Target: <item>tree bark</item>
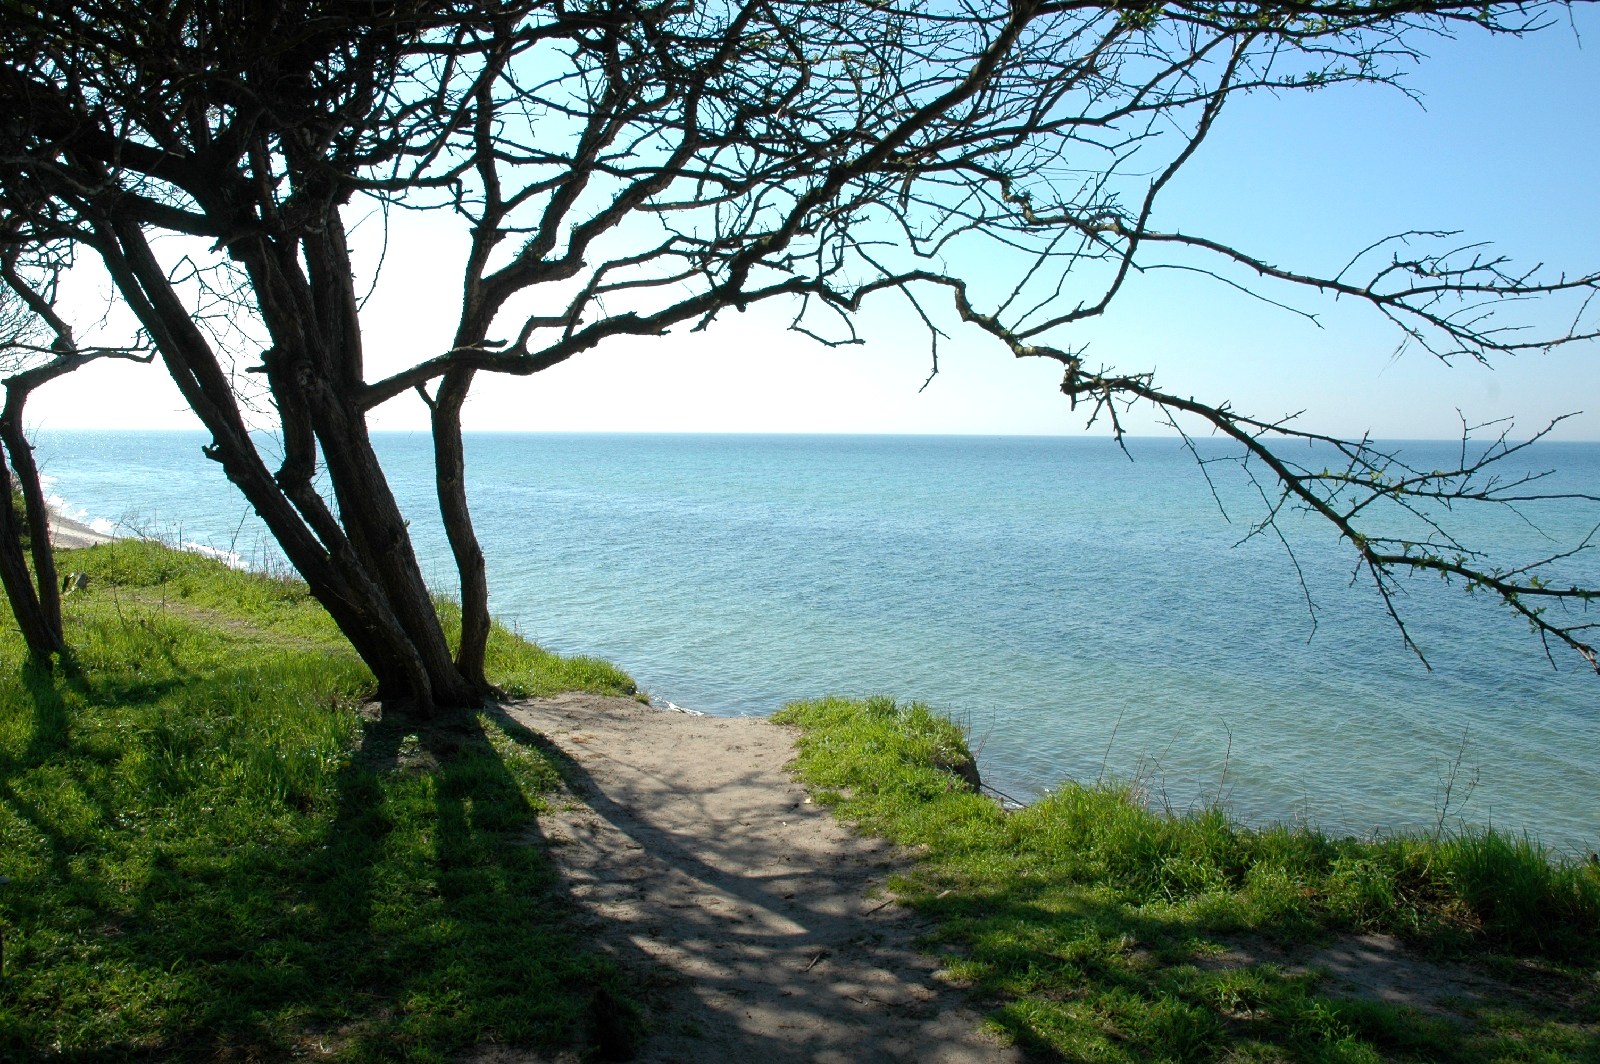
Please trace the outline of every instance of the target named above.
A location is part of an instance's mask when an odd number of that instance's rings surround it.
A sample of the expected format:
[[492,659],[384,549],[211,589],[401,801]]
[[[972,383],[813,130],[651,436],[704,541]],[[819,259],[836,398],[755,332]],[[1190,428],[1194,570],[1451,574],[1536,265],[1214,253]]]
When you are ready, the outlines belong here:
[[50,538],[49,513],[32,447],[26,438],[23,426],[23,407],[31,388],[8,388],[3,411],[0,415],[0,436],[22,491],[40,607],[59,641],[63,640],[59,583]]
[[[276,351],[268,358],[269,377],[304,382],[304,397],[288,389],[276,395],[285,429],[286,462],[278,477],[269,473],[249,435],[228,377],[176,294],[137,226],[122,223],[108,229],[99,249],[115,283],[152,337],[165,364],[186,400],[213,436],[206,450],[243,494],[376,677],[381,698],[405,698],[417,715],[477,704],[481,694],[457,672],[410,546],[403,519],[383,478],[359,413],[351,414],[305,360]],[[332,515],[309,483],[310,458],[299,453],[310,440],[298,438],[308,425],[314,429],[338,497],[341,521]]]
[[[34,576],[29,572],[20,535],[21,530],[12,505],[12,480],[6,461],[6,447],[0,447],[0,492],[4,493],[0,505],[0,579],[31,657],[48,668],[54,655],[65,652],[59,610],[59,595],[54,583],[54,566],[50,565],[48,587],[53,594],[47,598],[35,587]],[[48,557],[49,549],[47,533],[44,538],[35,533],[32,548],[36,558],[41,551]],[[42,586],[45,572],[38,575]],[[54,605],[53,615],[46,601]]]
[[349,408],[336,396],[325,392],[319,402],[318,435],[330,479],[338,500],[343,527],[364,568],[374,576],[429,677],[434,700],[444,706],[471,706],[481,700],[482,691],[458,670],[415,555],[406,522],[383,473],[360,412]]
[[466,494],[464,446],[460,413],[475,372],[469,369],[451,371],[445,376],[431,405],[437,495],[441,514],[459,575],[461,598],[461,634],[455,662],[463,677],[485,691],[490,687],[484,673],[487,643],[491,627],[485,559],[473,525]]
[[[31,445],[25,437],[23,413],[27,399],[35,388],[86,363],[94,358],[68,350],[48,363],[16,374],[5,381],[5,398],[0,410],[0,485],[4,494],[4,513],[0,515],[0,562],[6,591],[33,658],[48,666],[52,655],[66,652],[58,577],[50,539],[49,514]],[[21,533],[11,506],[11,470],[15,473],[23,498],[33,569],[29,575],[20,539]]]

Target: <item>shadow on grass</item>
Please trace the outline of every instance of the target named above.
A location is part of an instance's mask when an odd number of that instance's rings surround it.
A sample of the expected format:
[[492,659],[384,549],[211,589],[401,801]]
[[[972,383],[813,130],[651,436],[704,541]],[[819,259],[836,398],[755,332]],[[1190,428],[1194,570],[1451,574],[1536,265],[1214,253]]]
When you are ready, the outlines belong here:
[[20,754],[12,758],[0,750],[0,802],[45,840],[48,860],[53,876],[64,881],[72,878],[68,856],[89,844],[82,832],[62,827],[59,809],[46,808],[35,795],[18,791],[16,784],[27,772],[57,762],[75,801],[92,806],[94,819],[104,821],[112,804],[98,773],[82,771],[76,760],[71,740],[70,715],[59,686],[67,683],[81,690],[81,682],[74,672],[54,673],[48,665],[30,659],[22,667],[20,680],[32,713],[27,740]]
[[[1538,846],[1488,832],[1445,841],[1331,839],[1311,830],[1239,827],[1218,807],[1172,817],[1154,813],[1128,787],[1063,785],[1031,806],[1008,813],[951,785],[933,752],[961,741],[953,726],[923,706],[877,698],[794,703],[781,719],[802,726],[800,774],[828,791],[840,814],[924,851],[903,892],[933,923],[952,970],[992,1003],[991,1020],[1027,1046],[1070,1060],[1499,1061],[1600,1059],[1600,981],[1595,978],[1589,870],[1551,865]],[[1538,975],[1519,982],[1480,963],[1490,949],[1501,964]],[[1496,904],[1528,898],[1508,920],[1494,922]],[[1536,940],[1568,923],[1579,924],[1560,943]]]
[[1599,1006],[1590,983],[1546,969],[1535,985],[1521,987],[1497,981],[1461,957],[1428,959],[1388,939],[1389,956],[1362,956],[1363,971],[1353,980],[1330,959],[1349,952],[1303,939],[1304,927],[1266,921],[1244,936],[1235,923],[1198,906],[1136,906],[1120,893],[1041,877],[986,880],[979,889],[945,891],[929,880],[919,886],[914,906],[938,926],[933,939],[962,959],[976,995],[988,1002],[991,1022],[1024,1047],[1050,1060],[1274,1060],[1302,1062],[1600,1060]]
[[548,1048],[581,1047],[589,1038],[596,989],[616,986],[614,970],[575,935],[536,821],[540,794],[558,784],[558,769],[530,734],[480,715],[422,727],[391,714],[364,721],[355,755],[329,762],[311,790],[252,791],[273,774],[252,768],[285,751],[251,750],[206,763],[203,733],[187,739],[185,771],[249,774],[218,790],[191,785],[133,808],[140,767],[161,751],[149,748],[150,729],[126,737],[122,764],[104,760],[104,741],[74,735],[54,680],[28,686],[35,710],[27,751],[0,775],[0,833],[29,845],[3,859],[0,922],[9,940],[0,997],[0,1057],[7,1060],[261,1060],[303,1055],[359,1060],[450,1060],[486,1041]]
[[69,682],[76,681],[76,674],[64,665],[61,675],[54,673],[48,665],[30,659],[22,668],[22,682],[33,708],[33,725],[29,743],[21,757],[22,763],[31,765],[38,763],[66,744],[68,737],[69,719],[65,703],[56,684],[64,678]]

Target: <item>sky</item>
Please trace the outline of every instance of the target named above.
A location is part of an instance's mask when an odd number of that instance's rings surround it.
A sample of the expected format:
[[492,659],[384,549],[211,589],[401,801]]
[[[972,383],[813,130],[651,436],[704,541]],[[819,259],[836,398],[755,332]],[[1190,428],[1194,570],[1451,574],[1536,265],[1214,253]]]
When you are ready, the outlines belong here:
[[[1318,93],[1236,99],[1171,191],[1156,224],[1221,237],[1279,264],[1332,272],[1372,240],[1405,229],[1456,229],[1523,262],[1581,273],[1600,264],[1600,13],[1588,8],[1528,40],[1481,35],[1428,42],[1430,57],[1406,78],[1422,105],[1382,86],[1339,86]],[[1073,434],[1090,431],[1059,393],[1060,371],[1049,362],[1020,362],[971,328],[941,345],[941,373],[923,390],[929,367],[927,337],[909,312],[872,312],[864,322],[865,345],[830,350],[785,329],[790,310],[753,308],[702,333],[625,341],[588,353],[533,378],[482,378],[464,412],[468,430],[517,431]],[[1320,315],[1321,327],[1195,276],[1168,273],[1135,278],[1108,315],[1072,335],[1073,343],[1089,343],[1087,363],[1156,371],[1162,387],[1268,419],[1296,413],[1305,429],[1382,438],[1454,438],[1463,424],[1514,417],[1521,437],[1559,415],[1579,412],[1556,431],[1559,438],[1600,440],[1600,346],[1593,343],[1482,365],[1446,366],[1418,351],[1395,358],[1397,335],[1368,309],[1297,298],[1295,304]],[[459,258],[460,237],[437,217],[404,218],[392,229],[382,285],[363,315],[369,359],[404,364],[442,350],[459,306],[459,289],[447,265]],[[160,367],[102,363],[35,392],[27,412],[34,429],[199,427]],[[427,421],[420,401],[407,395],[373,412],[375,430],[421,428]],[[1148,414],[1134,414],[1128,428],[1137,433],[1162,431]],[[86,273],[78,280],[87,306],[103,281]]]

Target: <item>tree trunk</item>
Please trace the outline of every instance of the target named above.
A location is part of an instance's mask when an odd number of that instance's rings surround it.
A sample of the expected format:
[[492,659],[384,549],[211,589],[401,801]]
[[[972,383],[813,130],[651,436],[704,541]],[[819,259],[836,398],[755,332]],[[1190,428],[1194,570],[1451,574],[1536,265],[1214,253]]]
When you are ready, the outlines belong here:
[[0,448],[0,488],[3,492],[3,502],[0,506],[0,579],[31,656],[37,662],[49,667],[53,656],[65,650],[58,613],[53,624],[44,609],[28,568],[20,535],[20,528],[12,503],[12,482],[10,473],[6,468],[4,448]]
[[335,395],[323,394],[317,431],[328,473],[338,499],[342,524],[354,550],[382,588],[386,599],[427,672],[435,701],[444,707],[472,706],[481,701],[484,690],[456,668],[431,595],[422,577],[405,521],[374,451],[361,413],[347,408]]
[[[98,246],[115,283],[146,328],[179,389],[213,437],[206,450],[250,502],[288,557],[377,678],[380,696],[406,699],[417,714],[478,704],[482,693],[456,669],[420,572],[402,518],[371,447],[362,417],[302,360],[276,353],[268,364],[284,425],[286,461],[277,478],[268,472],[244,422],[226,372],[182,304],[136,225],[117,225]],[[315,457],[303,455],[296,436],[313,425],[339,501],[340,519],[335,518],[311,486],[309,473]],[[277,385],[288,379],[304,382],[305,397],[278,393]]]
[[460,414],[474,374],[471,369],[453,371],[444,376],[431,407],[437,493],[441,514],[459,574],[461,595],[461,635],[456,657],[457,668],[466,679],[485,690],[490,689],[484,673],[488,637],[491,628],[485,560],[472,522],[465,486],[465,461]]
[[22,413],[29,389],[8,388],[4,409],[0,414],[0,437],[22,491],[39,603],[45,619],[64,650],[64,628],[61,617],[60,590],[50,537],[49,514],[32,448],[24,433]]
[[[0,493],[4,493],[0,516],[0,577],[32,658],[48,667],[53,655],[66,652],[56,571],[49,536],[48,513],[31,447],[23,430],[23,407],[33,384],[65,371],[68,362],[60,361],[54,365],[26,372],[7,381],[5,402],[0,409]],[[34,567],[30,575],[25,559],[17,517],[12,506],[12,469],[16,474],[25,503],[25,515]]]

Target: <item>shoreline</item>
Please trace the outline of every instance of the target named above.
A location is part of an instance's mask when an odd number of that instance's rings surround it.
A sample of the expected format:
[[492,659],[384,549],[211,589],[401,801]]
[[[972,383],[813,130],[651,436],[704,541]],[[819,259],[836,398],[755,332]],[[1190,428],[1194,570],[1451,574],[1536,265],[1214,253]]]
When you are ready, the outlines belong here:
[[[1131,703],[1126,724],[1114,698],[1105,695],[1093,704],[1100,726],[1083,745],[1092,751],[1070,765],[1055,766],[1073,754],[1069,746],[1052,746],[1040,755],[1034,747],[1007,737],[1027,731],[1005,714],[1028,712],[1027,720],[1047,727],[1052,721],[1034,706],[1048,706],[1049,691],[1043,691],[1039,702],[1026,702],[998,687],[976,693],[977,683],[956,696],[938,681],[938,669],[929,669],[934,678],[922,683],[925,666],[939,661],[915,662],[915,690],[927,691],[929,699],[976,724],[978,747],[985,747],[981,768],[990,785],[1029,806],[1065,781],[1092,781],[1108,771],[1104,750],[1115,749],[1108,762],[1111,776],[1138,778],[1147,764],[1138,759],[1148,752],[1160,753],[1160,770],[1145,779],[1164,800],[1169,791],[1181,809],[1226,789],[1230,813],[1250,826],[1282,822],[1308,821],[1333,834],[1364,838],[1395,832],[1426,832],[1439,819],[1433,786],[1462,749],[1462,735],[1473,739],[1463,766],[1483,768],[1483,785],[1464,809],[1451,807],[1450,825],[1455,827],[1463,817],[1471,824],[1507,824],[1515,830],[1524,830],[1566,856],[1583,856],[1598,845],[1593,822],[1584,815],[1595,806],[1581,787],[1571,787],[1571,782],[1586,780],[1587,773],[1565,775],[1559,785],[1528,787],[1525,794],[1513,794],[1510,770],[1522,770],[1524,762],[1536,767],[1556,765],[1540,778],[1557,777],[1557,765],[1526,745],[1554,731],[1547,708],[1527,737],[1503,743],[1507,713],[1498,718],[1462,718],[1462,727],[1426,747],[1418,741],[1419,756],[1404,765],[1386,765],[1386,778],[1396,782],[1392,789],[1338,789],[1322,784],[1325,779],[1352,776],[1356,785],[1367,780],[1361,773],[1338,773],[1338,758],[1333,758],[1333,768],[1312,757],[1275,763],[1273,750],[1260,754],[1246,747],[1243,736],[1234,748],[1234,762],[1219,780],[1217,768],[1227,762],[1226,743],[1215,720],[1228,721],[1221,713],[1202,718],[1195,716],[1202,701],[1175,687],[1170,695],[1163,675],[1147,672],[1133,674],[1150,700]],[[755,699],[741,686],[738,691],[685,654],[666,658],[680,640],[668,636],[632,646],[619,644],[612,656],[665,674],[642,683],[649,691],[678,705],[714,715],[764,714],[782,703],[775,699],[750,708]],[[568,653],[583,653],[602,643],[588,642],[565,624],[582,624],[558,616],[552,621],[543,617],[550,595],[540,598],[528,589],[547,590],[548,579],[525,578],[525,573],[539,567],[518,562],[518,541],[506,535],[510,550],[496,550],[493,556],[506,559],[509,580],[494,584],[494,611],[522,610],[522,618],[508,618],[530,632],[546,633]],[[120,499],[106,501],[73,491],[67,481],[53,489],[68,496],[61,506],[87,518],[114,517],[123,536],[137,536],[142,531],[171,544],[177,537],[139,516],[143,512],[175,512],[176,503],[152,504],[124,511]],[[850,664],[850,678],[867,674],[866,682],[831,683],[826,681],[807,685],[773,682],[757,690],[773,690],[782,698],[811,691],[843,690],[861,694],[881,690],[905,690],[890,680],[876,684],[873,678],[905,669],[880,666],[875,658],[856,668],[851,660],[857,655],[870,659],[875,645],[841,646],[835,641],[836,659],[817,659],[832,670],[839,660]],[[1347,701],[1338,716],[1350,725],[1305,726],[1295,734],[1317,734],[1325,743],[1344,738],[1372,722],[1379,726],[1378,713],[1357,701],[1353,713]],[[118,538],[97,532],[85,523],[53,515],[51,537],[57,547],[83,547]],[[1179,757],[1166,759],[1167,741],[1157,744],[1148,736],[1159,727],[1148,723],[1161,718],[1175,701],[1186,729],[1175,746]],[[225,510],[219,504],[204,509],[206,535],[188,531],[195,538],[229,547]],[[1454,673],[1422,695],[1470,691],[1473,679]],[[1291,692],[1268,691],[1280,718],[1291,714],[1281,706],[1294,706],[1302,697]],[[1407,711],[1405,720],[1420,719],[1430,737],[1444,728],[1430,725],[1428,709],[1434,702]],[[793,669],[821,672],[808,657],[794,656]],[[615,636],[625,630],[614,620],[609,629],[599,629],[615,643],[630,643]],[[697,592],[684,592],[682,602],[694,603],[693,613],[704,614]],[[1336,683],[1314,676],[1314,685],[1323,693],[1336,690]],[[724,647],[707,641],[718,633],[698,635],[703,649],[714,645],[720,657]],[[259,569],[260,549],[239,549]],[[448,556],[428,573],[448,577]],[[665,631],[679,622],[658,621],[648,627]],[[1529,814],[1525,810],[1555,811],[1557,819]],[[1238,689],[1240,696],[1260,695],[1261,687]],[[994,671],[981,677],[987,683],[1007,678]],[[538,611],[522,609],[526,602],[539,602]],[[1318,705],[1331,700],[1320,697],[1303,700]],[[657,656],[643,659],[637,645]],[[876,627],[864,626],[869,637],[875,637]],[[883,646],[895,651],[894,640],[884,640]],[[968,679],[950,669],[958,683]],[[749,638],[725,642],[750,644]],[[109,529],[105,520],[96,520],[96,525]],[[152,490],[163,485],[152,478]],[[1023,692],[1038,690],[1038,682]]]
[[49,524],[51,543],[56,549],[76,549],[108,543],[121,537],[100,532],[82,522],[64,516],[52,508],[49,515]]

